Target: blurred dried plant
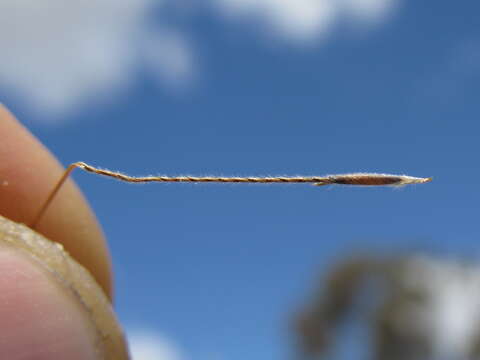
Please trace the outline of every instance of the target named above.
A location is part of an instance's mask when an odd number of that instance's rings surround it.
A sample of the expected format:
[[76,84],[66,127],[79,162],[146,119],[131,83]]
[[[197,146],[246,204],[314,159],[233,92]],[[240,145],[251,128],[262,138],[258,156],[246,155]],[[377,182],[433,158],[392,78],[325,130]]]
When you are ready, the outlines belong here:
[[302,358],[331,358],[330,351],[335,342],[339,325],[344,322],[347,316],[355,307],[356,300],[363,289],[373,290],[367,286],[369,280],[376,279],[376,290],[374,294],[376,298],[371,327],[373,338],[373,360],[437,360],[480,359],[480,266],[454,261],[413,254],[409,256],[394,258],[358,257],[349,259],[336,265],[320,285],[308,305],[296,315],[294,329]]

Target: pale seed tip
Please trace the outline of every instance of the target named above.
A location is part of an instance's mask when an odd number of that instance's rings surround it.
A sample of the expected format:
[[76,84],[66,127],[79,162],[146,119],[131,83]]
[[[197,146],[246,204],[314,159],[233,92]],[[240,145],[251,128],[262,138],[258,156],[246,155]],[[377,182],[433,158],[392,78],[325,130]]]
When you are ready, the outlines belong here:
[[[424,178],[410,177],[406,176],[404,182],[403,180],[403,184],[419,184],[431,182],[433,178],[432,177]],[[402,185],[401,183],[400,185]]]

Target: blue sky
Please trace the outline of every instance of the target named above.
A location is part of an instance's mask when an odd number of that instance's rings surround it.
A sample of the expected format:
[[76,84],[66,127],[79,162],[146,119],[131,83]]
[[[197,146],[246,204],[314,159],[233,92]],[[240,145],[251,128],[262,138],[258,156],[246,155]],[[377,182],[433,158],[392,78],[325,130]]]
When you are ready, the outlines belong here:
[[[134,27],[116,27],[121,20],[111,19],[114,49],[103,57],[103,68],[86,49],[98,49],[86,41],[74,63],[58,69],[47,65],[64,59],[69,49],[55,47],[37,57],[27,45],[15,47],[20,63],[43,76],[26,79],[12,70],[12,61],[0,65],[0,91],[1,100],[66,164],[79,160],[134,175],[156,174],[227,175],[318,175],[359,171],[398,173],[435,178],[431,184],[399,189],[318,188],[307,185],[193,185],[171,184],[129,185],[79,172],[73,175],[94,208],[108,238],[116,272],[116,309],[127,328],[148,329],[171,340],[182,354],[180,359],[247,359],[286,358],[291,350],[288,324],[292,312],[305,300],[319,274],[337,259],[354,251],[403,251],[420,248],[473,258],[479,258],[477,214],[479,201],[477,156],[480,152],[479,129],[480,30],[478,26],[479,3],[475,1],[434,1],[414,2],[380,0],[332,2],[318,1],[331,6],[331,13],[306,0],[296,3],[306,11],[292,12],[289,2],[220,0],[209,6],[198,6],[187,1],[176,7],[167,1],[156,7],[144,0]],[[130,56],[127,64],[118,64],[118,54],[136,54],[144,42],[142,58]],[[34,30],[44,36],[50,34],[39,21]],[[15,36],[0,38],[0,44],[8,44]],[[134,42],[120,41],[135,32]],[[81,75],[90,77],[75,89]],[[98,6],[107,9],[109,1],[98,1]],[[52,44],[68,44],[68,36]],[[20,40],[33,38],[33,33],[26,32]],[[51,85],[51,95],[40,94]],[[53,16],[69,18],[59,10]],[[10,1],[0,1],[8,11]],[[346,353],[357,349],[354,341]]]

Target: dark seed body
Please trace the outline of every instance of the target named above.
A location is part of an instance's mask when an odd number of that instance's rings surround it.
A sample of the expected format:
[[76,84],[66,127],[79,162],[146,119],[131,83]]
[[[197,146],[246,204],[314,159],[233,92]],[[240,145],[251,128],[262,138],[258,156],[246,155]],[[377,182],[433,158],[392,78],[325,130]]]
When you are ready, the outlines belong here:
[[328,178],[331,179],[331,183],[335,184],[356,185],[370,186],[393,185],[402,183],[402,178],[398,176],[387,175],[375,174],[353,174],[351,175],[346,175],[332,176]]

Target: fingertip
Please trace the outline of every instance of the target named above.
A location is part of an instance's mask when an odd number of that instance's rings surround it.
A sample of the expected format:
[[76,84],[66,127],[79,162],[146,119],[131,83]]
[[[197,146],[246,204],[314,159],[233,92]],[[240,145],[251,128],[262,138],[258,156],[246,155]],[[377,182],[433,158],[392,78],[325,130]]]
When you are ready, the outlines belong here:
[[[16,222],[30,224],[51,190],[64,171],[62,167],[54,157],[4,106],[0,104],[0,133],[2,137],[0,144],[0,196],[2,200],[0,204],[0,214]],[[81,193],[73,181],[67,181],[36,228],[39,233],[56,242],[61,243],[74,258],[91,272],[111,299],[112,293],[112,284],[111,265],[108,248],[102,232],[92,211]]]
[[0,320],[0,359],[67,359],[82,360],[86,359],[125,360],[129,358],[128,349],[122,329],[116,318],[110,302],[90,273],[65,252],[62,246],[47,239],[23,225],[11,221],[0,216]]
[[2,336],[0,340],[0,359],[68,359],[75,360],[100,359],[101,349],[95,346],[97,335],[93,326],[89,322],[84,310],[73,301],[67,297],[61,289],[30,261],[11,249],[0,248],[0,319],[0,332]]

